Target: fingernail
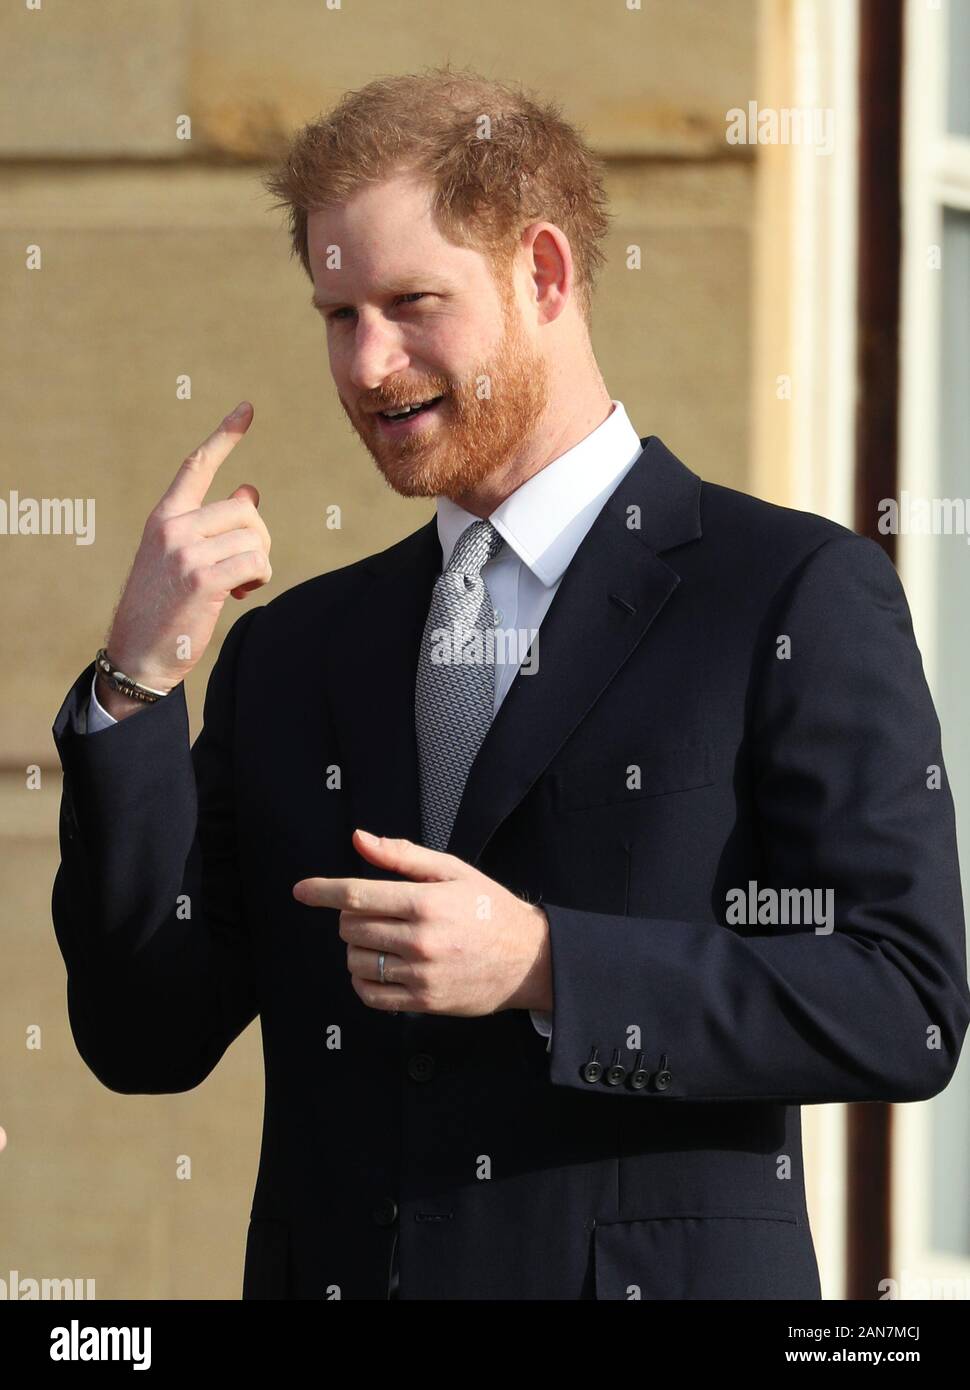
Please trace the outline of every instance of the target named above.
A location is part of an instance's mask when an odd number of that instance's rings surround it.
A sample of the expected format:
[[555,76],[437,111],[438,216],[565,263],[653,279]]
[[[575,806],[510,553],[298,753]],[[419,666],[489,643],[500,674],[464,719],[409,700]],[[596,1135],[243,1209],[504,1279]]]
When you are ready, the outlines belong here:
[[248,402],[241,402],[233,411],[228,418],[233,419],[239,418],[245,412]]

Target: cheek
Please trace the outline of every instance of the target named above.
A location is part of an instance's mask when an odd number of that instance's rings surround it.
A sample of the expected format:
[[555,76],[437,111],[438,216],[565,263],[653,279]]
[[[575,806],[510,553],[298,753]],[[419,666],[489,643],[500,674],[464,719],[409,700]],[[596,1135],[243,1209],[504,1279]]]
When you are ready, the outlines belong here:
[[330,376],[336,390],[339,401],[346,413],[351,416],[356,415],[355,402],[358,392],[351,381],[347,365],[339,353],[331,352],[328,357]]
[[492,341],[486,324],[452,316],[442,316],[422,326],[415,326],[415,331],[405,338],[403,345],[414,366],[445,375],[461,376],[487,355],[482,346]]

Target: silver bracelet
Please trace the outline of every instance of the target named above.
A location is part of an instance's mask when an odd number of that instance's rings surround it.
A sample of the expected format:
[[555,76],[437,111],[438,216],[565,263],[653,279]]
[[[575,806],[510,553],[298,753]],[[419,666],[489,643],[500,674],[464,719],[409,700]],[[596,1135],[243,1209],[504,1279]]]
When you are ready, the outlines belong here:
[[97,653],[95,660],[96,667],[111,688],[122,694],[146,703],[153,703],[169,694],[140,684],[130,678],[112,663],[107,654],[106,648],[102,647]]

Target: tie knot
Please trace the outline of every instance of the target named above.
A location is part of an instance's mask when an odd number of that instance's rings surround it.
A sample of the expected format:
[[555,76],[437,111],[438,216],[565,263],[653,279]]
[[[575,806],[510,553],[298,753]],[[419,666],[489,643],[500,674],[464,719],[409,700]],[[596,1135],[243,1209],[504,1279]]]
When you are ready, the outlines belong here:
[[459,537],[447,568],[448,573],[461,573],[473,578],[478,578],[485,564],[496,556],[504,543],[503,539],[489,520],[480,519],[468,526]]

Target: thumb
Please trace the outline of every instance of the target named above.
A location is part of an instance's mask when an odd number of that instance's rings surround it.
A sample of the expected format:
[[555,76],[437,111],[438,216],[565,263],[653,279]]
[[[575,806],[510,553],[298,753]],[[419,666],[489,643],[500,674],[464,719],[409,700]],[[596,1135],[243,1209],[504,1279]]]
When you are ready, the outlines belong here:
[[259,507],[260,496],[257,488],[251,484],[245,483],[238,486],[230,495],[230,499],[240,498],[251,500],[254,506]]
[[374,836],[358,827],[355,831],[355,850],[370,862],[419,882],[429,882],[454,880],[478,872],[455,856],[419,845],[405,839]]

